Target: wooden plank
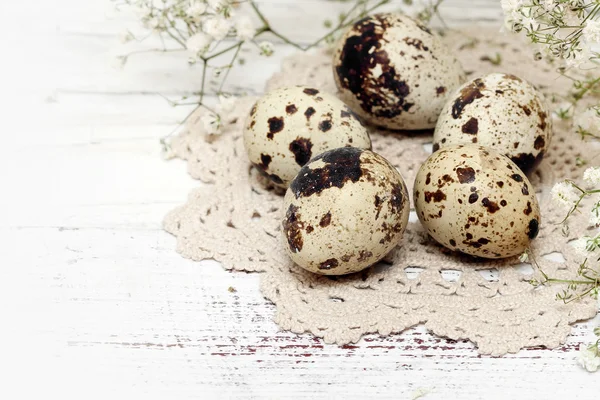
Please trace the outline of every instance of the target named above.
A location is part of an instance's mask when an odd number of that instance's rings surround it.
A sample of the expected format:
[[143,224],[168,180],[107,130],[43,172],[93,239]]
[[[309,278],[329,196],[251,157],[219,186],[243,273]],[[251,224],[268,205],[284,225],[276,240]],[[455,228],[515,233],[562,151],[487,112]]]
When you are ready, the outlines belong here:
[[[384,338],[370,335],[356,345],[340,346],[325,345],[317,338],[280,332],[270,320],[275,308],[260,298],[257,274],[231,274],[210,263],[194,263],[181,259],[172,251],[173,239],[157,230],[65,229],[28,228],[8,231],[7,240],[9,255],[19,255],[24,265],[45,267],[27,270],[39,302],[46,305],[38,310],[38,330],[43,339],[52,343],[62,355],[64,364],[76,369],[74,377],[82,376],[84,384],[104,382],[111,391],[135,387],[134,393],[175,393],[177,398],[193,397],[201,393],[220,397],[225,393],[234,398],[257,398],[289,396],[296,398],[335,396],[382,396],[386,398],[409,398],[418,387],[433,390],[429,398],[479,399],[485,393],[492,398],[528,398],[564,396],[574,392],[583,394],[593,387],[591,376],[574,366],[573,355],[580,342],[591,339],[589,324],[580,326],[566,344],[554,351],[535,349],[499,358],[479,356],[470,343],[451,341],[431,336],[420,328]],[[32,241],[45,244],[34,253],[28,250]]]

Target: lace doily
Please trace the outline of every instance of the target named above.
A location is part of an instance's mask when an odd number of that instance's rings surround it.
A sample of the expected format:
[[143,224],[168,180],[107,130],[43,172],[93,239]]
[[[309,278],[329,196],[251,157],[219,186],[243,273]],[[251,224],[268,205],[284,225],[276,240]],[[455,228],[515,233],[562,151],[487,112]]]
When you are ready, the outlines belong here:
[[[528,281],[539,274],[536,267],[520,265],[517,258],[501,260],[477,260],[448,251],[430,240],[416,219],[409,223],[401,245],[381,263],[357,274],[339,277],[318,276],[296,266],[287,258],[281,233],[282,195],[266,187],[261,176],[249,166],[243,145],[242,131],[245,118],[256,98],[248,97],[239,100],[221,136],[206,137],[200,121],[201,111],[189,119],[186,129],[170,144],[176,156],[187,160],[189,174],[207,184],[191,192],[186,204],[170,212],[165,218],[164,228],[177,237],[177,252],[193,260],[214,259],[230,270],[262,272],[261,288],[263,295],[277,305],[275,321],[284,329],[298,333],[309,332],[323,338],[325,342],[342,344],[357,341],[366,333],[392,334],[421,323],[435,334],[453,339],[469,339],[475,343],[481,353],[500,355],[530,346],[556,347],[565,340],[574,322],[593,317],[596,312],[596,302],[586,299],[565,304],[555,299],[556,292],[565,288],[551,285],[534,288]],[[553,182],[565,178],[580,179],[583,170],[575,164],[575,157],[590,158],[590,154],[565,123],[556,122],[551,150],[531,180],[540,195],[543,221],[538,238],[533,242],[532,251],[541,269],[552,277],[567,278],[575,276],[581,258],[567,242],[580,236],[586,227],[583,218],[575,219],[566,239],[559,224],[565,213],[550,202],[548,192]],[[533,61],[530,50],[511,37],[503,37],[495,31],[478,30],[449,33],[445,39],[459,57],[469,75],[478,75],[494,71],[513,73],[530,81],[547,94],[565,92],[570,82],[558,80],[550,66]],[[428,155],[424,145],[431,142],[431,134],[372,132],[373,148],[393,163],[401,172],[412,194],[413,179],[418,168]],[[269,81],[267,89],[290,85],[308,85],[335,93],[330,58],[324,51],[312,55],[300,54],[285,60],[281,72]],[[546,255],[559,252],[565,262],[550,261]],[[494,65],[498,53],[502,57],[501,65]]]

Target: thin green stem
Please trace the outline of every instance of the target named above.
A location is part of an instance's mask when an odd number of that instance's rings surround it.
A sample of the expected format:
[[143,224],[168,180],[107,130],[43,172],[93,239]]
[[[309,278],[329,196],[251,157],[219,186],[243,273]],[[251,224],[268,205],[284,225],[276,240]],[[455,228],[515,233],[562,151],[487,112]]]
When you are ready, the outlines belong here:
[[202,58],[202,60],[207,61],[208,61],[217,57],[230,51],[243,44],[243,41],[241,41],[237,43],[228,47],[217,53],[211,55],[207,57]]
[[184,49],[187,48],[186,44],[167,29],[165,29],[164,32],[165,32],[174,40],[181,45]]
[[260,19],[263,24],[267,27],[271,26],[270,25],[268,21],[259,9],[255,2],[251,0],[250,3],[251,6],[257,15]]
[[158,53],[156,52],[162,53],[177,52],[181,52],[185,50],[186,49],[160,49],[157,48],[153,49],[141,50],[133,51],[124,55],[124,57],[128,57],[134,55],[142,54],[147,53]]
[[576,280],[569,280],[559,279],[550,278],[546,279],[546,282],[553,283],[560,283],[577,284],[592,285],[598,283],[597,281],[593,280],[587,281],[589,280],[584,281]]
[[240,42],[237,47],[236,51],[235,51],[230,63],[224,76],[219,87],[217,94],[222,94],[222,90],[228,77],[231,70],[243,45],[243,42]]
[[203,68],[201,86],[202,90],[200,95],[199,102],[198,102],[201,106],[203,103],[205,88],[206,74],[207,68],[207,60],[205,59],[203,59]]
[[300,49],[298,50],[304,51],[310,47],[306,48],[292,41],[288,38],[269,27],[265,32],[269,32],[270,33],[274,36],[280,39],[284,42],[290,45],[295,48]]
[[[340,30],[345,28],[351,25],[355,21],[349,21],[351,22],[341,23],[335,28],[323,37],[314,42],[306,47],[305,50],[307,50],[317,46],[325,40],[332,35],[336,33]],[[382,0],[366,10],[362,13],[368,14],[378,8],[390,2],[390,0]]]
[[564,224],[567,220],[578,208],[580,204],[583,200],[584,198],[593,194],[600,193],[600,189],[596,190],[591,190],[587,191],[581,188],[573,182],[572,181],[568,181],[571,185],[581,192],[582,192],[578,199],[565,217],[559,224]]

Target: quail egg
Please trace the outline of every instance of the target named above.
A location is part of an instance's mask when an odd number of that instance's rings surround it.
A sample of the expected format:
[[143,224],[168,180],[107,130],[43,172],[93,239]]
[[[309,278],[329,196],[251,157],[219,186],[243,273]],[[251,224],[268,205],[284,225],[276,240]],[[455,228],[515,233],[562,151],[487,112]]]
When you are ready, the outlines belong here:
[[257,101],[247,119],[244,131],[244,143],[249,159],[261,173],[277,186],[286,188],[301,168],[314,156],[331,149],[348,146],[371,149],[371,142],[368,132],[354,112],[335,96],[310,87],[285,87],[270,92]]
[[514,162],[500,153],[487,148],[475,145],[452,145],[439,150],[429,157],[421,167],[416,177],[414,188],[414,201],[417,214],[423,226],[434,239],[445,247],[475,256],[487,258],[502,258],[522,254],[538,233],[541,220],[540,211],[534,189],[527,178]]
[[440,112],[450,93],[464,81],[464,73],[461,65],[435,34],[422,24],[400,13],[388,13],[369,16],[355,23],[341,38],[334,52],[333,63],[334,77],[342,99],[365,120],[374,125],[390,129],[412,130],[433,128]]
[[302,168],[287,190],[284,200],[285,216],[283,222],[283,233],[287,241],[287,251],[292,260],[305,269],[322,275],[340,275],[359,271],[379,261],[400,242],[408,221],[410,204],[406,187],[401,175],[387,160],[372,151],[349,147],[331,150],[314,158]]
[[455,144],[476,143],[483,146],[491,147],[512,159],[526,175],[531,173],[540,162],[551,144],[552,131],[550,113],[542,95],[530,84],[514,75],[499,73],[492,73],[469,82],[453,92],[441,113],[436,126],[434,136],[434,150]]

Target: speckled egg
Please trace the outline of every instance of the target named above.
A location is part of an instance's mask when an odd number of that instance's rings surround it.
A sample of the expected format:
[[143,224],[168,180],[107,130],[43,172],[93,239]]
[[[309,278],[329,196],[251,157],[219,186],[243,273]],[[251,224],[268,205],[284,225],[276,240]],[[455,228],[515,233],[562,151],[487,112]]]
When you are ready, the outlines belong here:
[[314,156],[331,149],[349,146],[367,149],[371,149],[371,142],[368,132],[354,112],[335,96],[313,88],[305,87],[285,87],[270,92],[257,101],[247,119],[244,131],[244,141],[249,159],[263,175],[267,177],[277,186],[286,188],[301,168]]
[[493,73],[473,80],[453,92],[440,115],[434,132],[434,151],[447,145],[473,143],[493,148],[512,159],[527,175],[539,164],[550,145],[552,133],[550,114],[542,94],[527,82],[512,74]]
[[327,275],[340,275],[359,271],[379,261],[400,242],[408,221],[410,204],[406,187],[401,175],[387,160],[372,151],[349,147],[331,150],[312,159],[310,163],[303,167],[288,189],[284,199],[285,216],[283,222],[283,233],[287,242],[288,253],[292,260],[300,266],[315,273]]
[[422,224],[430,235],[438,242],[448,248],[472,255],[487,258],[502,258],[522,254],[532,240],[537,236],[541,220],[540,211],[534,189],[525,175],[510,159],[493,150],[475,145],[453,145],[441,149],[429,157],[419,170],[414,184],[414,199],[416,212]]
[[354,110],[367,121],[374,125],[396,130],[409,130],[433,128],[440,112],[450,93],[464,81],[464,73],[460,64],[436,35],[418,22],[402,14],[395,13],[373,15],[359,21],[347,32],[342,36],[334,52],[333,62],[334,76],[342,99]]

